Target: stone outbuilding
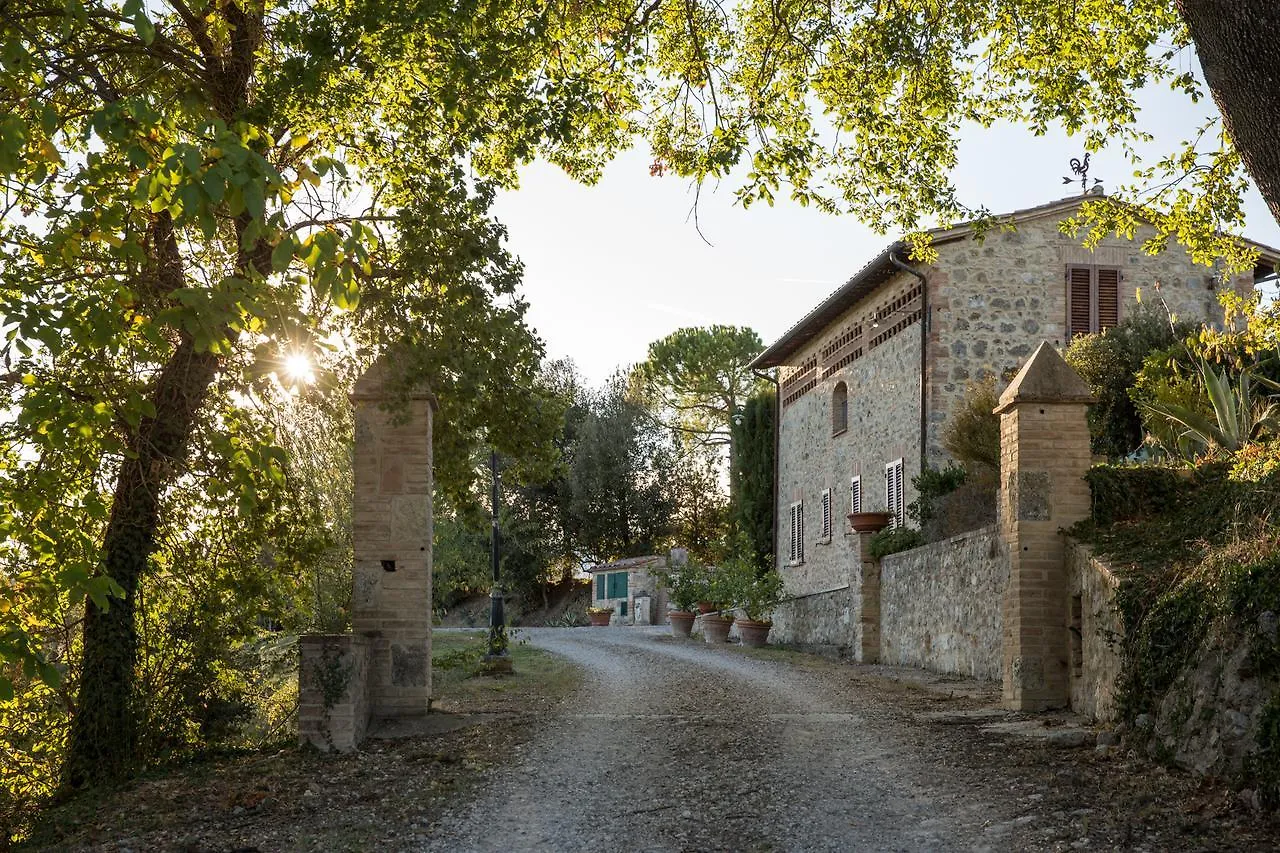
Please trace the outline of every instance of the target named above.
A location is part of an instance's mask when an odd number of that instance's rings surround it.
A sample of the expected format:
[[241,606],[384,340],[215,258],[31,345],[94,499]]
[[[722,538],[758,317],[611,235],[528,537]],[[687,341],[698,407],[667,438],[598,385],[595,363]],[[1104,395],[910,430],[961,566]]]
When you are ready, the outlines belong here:
[[970,225],[930,232],[937,259],[929,265],[911,265],[905,242],[892,243],[752,361],[756,370],[775,369],[779,387],[776,530],[777,560],[789,596],[802,598],[796,610],[807,615],[775,624],[775,639],[786,642],[837,644],[853,650],[878,647],[877,638],[862,636],[859,574],[866,558],[845,517],[852,511],[888,511],[898,526],[906,522],[906,507],[916,498],[911,480],[926,467],[944,467],[950,458],[942,445],[943,429],[973,382],[991,375],[1007,381],[1043,339],[1060,352],[1075,335],[1109,329],[1137,308],[1140,292],[1148,303],[1161,298],[1180,319],[1222,323],[1218,292],[1224,287],[1251,293],[1256,278],[1272,274],[1280,260],[1280,250],[1253,243],[1261,255],[1256,269],[1225,283],[1211,268],[1196,265],[1177,244],[1152,257],[1141,250],[1152,229],[1140,229],[1133,240],[1109,237],[1091,251],[1059,230],[1059,222],[1077,212],[1086,196],[1074,196],[997,218],[1014,227],[989,231],[979,241]]
[[592,578],[591,607],[610,607],[615,609],[610,622],[614,625],[639,625],[662,624],[667,623],[667,592],[654,572],[668,567],[670,558],[666,555],[644,555],[596,565],[586,569]]

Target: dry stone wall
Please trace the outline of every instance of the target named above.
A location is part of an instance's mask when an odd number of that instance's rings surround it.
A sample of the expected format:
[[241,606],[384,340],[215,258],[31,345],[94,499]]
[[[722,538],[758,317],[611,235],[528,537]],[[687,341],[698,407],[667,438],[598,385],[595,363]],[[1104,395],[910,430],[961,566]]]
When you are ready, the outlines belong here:
[[914,666],[938,672],[958,674],[995,682],[1001,679],[1003,624],[1000,603],[1009,575],[1009,558],[993,525],[935,543],[882,558],[880,574],[880,661],[885,664]]

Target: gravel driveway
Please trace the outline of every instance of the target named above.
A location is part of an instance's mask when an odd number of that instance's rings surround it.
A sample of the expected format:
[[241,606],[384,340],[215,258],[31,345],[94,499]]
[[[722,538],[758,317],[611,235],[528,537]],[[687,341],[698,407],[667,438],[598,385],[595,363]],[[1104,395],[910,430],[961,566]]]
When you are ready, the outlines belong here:
[[[582,690],[481,789],[473,805],[445,812],[430,830],[432,850],[948,850],[1099,849],[1105,839],[1088,837],[1093,805],[1063,791],[1054,773],[1006,773],[998,738],[982,744],[993,760],[985,761],[957,738],[956,726],[921,723],[884,692],[846,675],[860,668],[831,664],[813,668],[750,656],[739,649],[671,639],[665,628],[523,629],[521,638],[581,665],[587,674]],[[1124,839],[1130,849],[1145,847],[1141,835]]]

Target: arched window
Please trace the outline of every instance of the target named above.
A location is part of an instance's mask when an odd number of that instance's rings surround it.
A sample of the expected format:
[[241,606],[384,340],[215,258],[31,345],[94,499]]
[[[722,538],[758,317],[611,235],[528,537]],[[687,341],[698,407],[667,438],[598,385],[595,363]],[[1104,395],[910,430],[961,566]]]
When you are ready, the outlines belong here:
[[835,387],[832,394],[832,435],[837,435],[847,430],[848,426],[848,396],[847,387],[844,382],[838,382]]

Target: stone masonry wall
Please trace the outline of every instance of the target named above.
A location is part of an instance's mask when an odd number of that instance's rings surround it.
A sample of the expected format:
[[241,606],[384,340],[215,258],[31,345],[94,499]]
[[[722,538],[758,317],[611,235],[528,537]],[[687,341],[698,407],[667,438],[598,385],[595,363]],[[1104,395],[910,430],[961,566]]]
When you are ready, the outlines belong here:
[[1009,576],[1009,559],[1000,542],[997,528],[990,526],[922,547],[885,557],[881,562],[881,618],[880,663],[913,666],[938,672],[955,673],[984,680],[1001,680],[1003,626],[1000,602]]
[[790,599],[777,606],[772,615],[773,626],[769,636],[770,643],[808,648],[825,647],[834,651],[841,657],[856,657],[854,647],[861,604],[857,591],[847,586],[841,589]]
[[1071,708],[1078,713],[1106,722],[1116,719],[1115,695],[1116,681],[1120,674],[1122,660],[1118,642],[1123,636],[1122,621],[1112,602],[1119,582],[1104,564],[1093,558],[1089,548],[1079,542],[1067,542],[1068,593],[1071,597],[1071,609],[1068,615],[1070,631],[1071,653],[1070,686]]
[[[1137,308],[1139,288],[1144,304],[1159,305],[1153,283],[1161,281],[1161,296],[1182,320],[1223,322],[1212,269],[1192,263],[1185,250],[1174,243],[1156,257],[1142,253],[1141,243],[1154,232],[1140,228],[1134,241],[1111,237],[1092,252],[1058,230],[1058,222],[1067,215],[1060,210],[1019,223],[1016,232],[989,232],[981,244],[969,238],[938,244],[938,262],[928,270],[930,318],[928,363],[928,456],[931,464],[942,465],[948,456],[941,445],[942,428],[965,392],[967,383],[991,375],[1007,380],[1042,340],[1048,340],[1061,352],[1065,346],[1067,303],[1066,270],[1068,264],[1113,266],[1121,268],[1121,319]],[[1232,282],[1235,289],[1248,293],[1252,288],[1251,274]]]
[[300,743],[324,750],[352,751],[364,740],[369,716],[369,659],[370,641],[364,637],[346,634],[342,635],[305,635],[299,638],[300,665],[298,726]]

